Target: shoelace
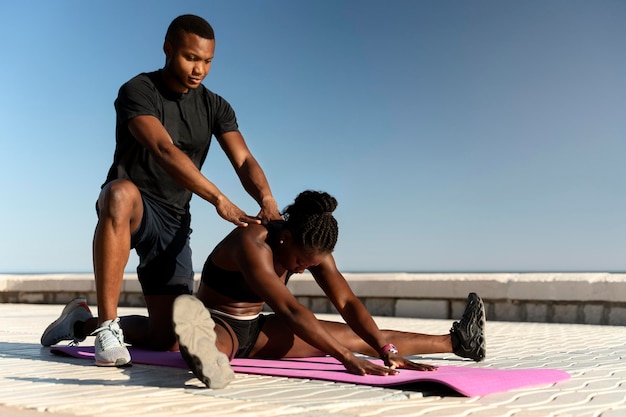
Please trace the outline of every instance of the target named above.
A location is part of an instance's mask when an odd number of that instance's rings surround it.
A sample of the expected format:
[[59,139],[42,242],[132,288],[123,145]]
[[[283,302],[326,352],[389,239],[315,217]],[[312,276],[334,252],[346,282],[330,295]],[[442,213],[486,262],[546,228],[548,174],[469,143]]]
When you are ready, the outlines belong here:
[[107,350],[113,348],[123,346],[123,332],[117,323],[117,319],[106,326],[102,326],[95,330],[92,334],[98,337],[100,341],[103,350]]

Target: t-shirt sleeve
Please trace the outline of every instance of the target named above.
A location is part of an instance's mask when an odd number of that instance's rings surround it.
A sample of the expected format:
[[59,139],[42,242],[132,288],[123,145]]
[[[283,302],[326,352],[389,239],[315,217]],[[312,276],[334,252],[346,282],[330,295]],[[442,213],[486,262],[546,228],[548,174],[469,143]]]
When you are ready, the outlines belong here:
[[137,77],[125,83],[119,90],[118,96],[115,102],[115,107],[119,122],[125,122],[137,116],[144,115],[150,115],[158,118],[157,110],[158,106],[156,98],[157,96],[154,86],[149,82],[147,78]]
[[235,112],[229,103],[225,99],[218,95],[215,95],[213,99],[215,112],[214,113],[213,134],[218,135],[228,132],[234,131],[238,131],[238,125]]

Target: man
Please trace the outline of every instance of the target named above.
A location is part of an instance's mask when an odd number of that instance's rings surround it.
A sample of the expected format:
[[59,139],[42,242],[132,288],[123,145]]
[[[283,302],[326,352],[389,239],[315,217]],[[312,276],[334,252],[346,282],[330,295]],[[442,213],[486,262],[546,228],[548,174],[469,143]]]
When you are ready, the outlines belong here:
[[[218,214],[226,220],[242,227],[265,220],[280,219],[279,211],[263,171],[249,150],[238,128],[234,111],[224,99],[205,88],[201,83],[210,70],[215,48],[214,30],[204,19],[193,15],[183,15],[173,20],[167,31],[164,44],[165,68],[154,72],[140,74],[121,86],[115,105],[117,114],[116,131],[116,148],[113,162],[97,203],[98,221],[93,242],[93,257],[97,296],[98,318],[93,318],[85,301],[77,299],[67,305],[59,318],[45,330],[40,342],[47,346],[66,340],[82,341],[91,332],[95,337],[95,361],[99,366],[126,366],[130,364],[130,356],[125,346],[124,333],[127,342],[140,347],[161,350],[178,349],[172,326],[172,305],[176,296],[193,292],[193,273],[189,243],[190,225],[189,203],[193,193],[213,204]],[[249,216],[227,198],[214,184],[201,174],[200,169],[206,157],[213,134],[232,164],[245,189],[261,207],[258,217]],[[124,271],[131,248],[135,248],[141,260],[137,270],[150,317],[116,317]]]

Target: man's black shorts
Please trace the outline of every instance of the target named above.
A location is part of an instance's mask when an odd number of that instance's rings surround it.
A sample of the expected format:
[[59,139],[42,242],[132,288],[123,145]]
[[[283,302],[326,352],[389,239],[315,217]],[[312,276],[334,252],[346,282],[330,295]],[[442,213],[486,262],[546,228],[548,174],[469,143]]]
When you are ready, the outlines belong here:
[[140,260],[137,270],[138,276],[144,295],[169,295],[192,294],[194,286],[194,276],[189,238],[192,231],[190,227],[190,215],[177,216],[169,212],[148,196],[142,194],[143,206],[143,215],[141,225],[131,236],[131,248],[135,248]]

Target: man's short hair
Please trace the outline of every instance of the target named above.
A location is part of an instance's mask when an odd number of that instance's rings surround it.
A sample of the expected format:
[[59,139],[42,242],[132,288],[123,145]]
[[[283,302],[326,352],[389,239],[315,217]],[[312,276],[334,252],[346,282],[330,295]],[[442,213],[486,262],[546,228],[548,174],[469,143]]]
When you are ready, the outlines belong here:
[[214,31],[210,24],[204,19],[196,15],[186,14],[187,15],[182,15],[174,19],[170,24],[166,33],[165,41],[175,45],[184,34],[194,34],[206,39],[214,40]]

